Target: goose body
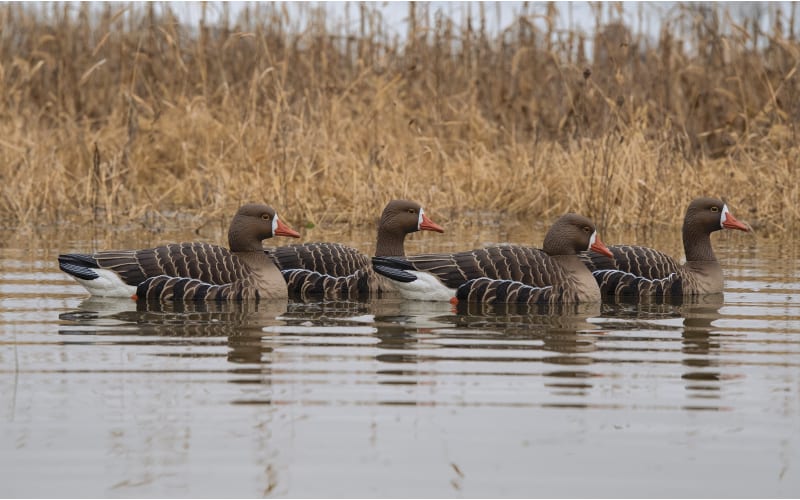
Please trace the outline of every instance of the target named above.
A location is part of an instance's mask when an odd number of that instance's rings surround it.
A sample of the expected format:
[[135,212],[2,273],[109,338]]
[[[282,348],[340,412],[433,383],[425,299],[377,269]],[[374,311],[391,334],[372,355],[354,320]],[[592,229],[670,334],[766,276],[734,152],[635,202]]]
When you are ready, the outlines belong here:
[[721,293],[724,286],[723,271],[711,247],[710,233],[724,228],[750,232],[750,228],[736,219],[722,200],[711,198],[697,198],[691,202],[685,215],[682,232],[686,263],[682,265],[668,255],[647,247],[627,245],[618,245],[609,247],[612,256],[601,255],[594,252],[587,252],[581,255],[581,259],[594,276],[603,296],[639,298],[650,297],[688,296]]
[[[374,272],[370,257],[351,247],[336,243],[307,243],[278,247],[272,250],[271,255],[284,277],[290,294],[302,297],[324,297],[330,299],[343,299],[361,297],[395,291],[390,281]],[[405,200],[391,200],[384,209],[377,229],[376,256],[404,256],[404,241],[407,234],[422,230],[445,232],[442,228],[426,216],[422,207],[416,202]]]
[[175,243],[147,249],[102,251],[91,254],[63,254],[58,257],[60,269],[70,275],[93,295],[111,297],[130,297],[167,300],[218,300],[287,298],[286,287],[280,272],[270,257],[263,252],[261,241],[274,235],[299,237],[299,234],[283,223],[272,208],[265,205],[249,204],[241,207],[233,218],[229,231],[229,249],[206,243]]
[[518,245],[500,245],[451,254],[426,254],[407,257],[374,257],[373,264],[376,272],[391,279],[405,298],[417,300],[452,300],[489,303],[494,302],[538,303],[575,302],[595,302],[600,300],[599,290],[593,277],[579,259],[576,253],[591,248],[599,252],[608,251],[596,234],[594,225],[588,218],[575,214],[568,214],[558,219],[548,232],[542,250]]

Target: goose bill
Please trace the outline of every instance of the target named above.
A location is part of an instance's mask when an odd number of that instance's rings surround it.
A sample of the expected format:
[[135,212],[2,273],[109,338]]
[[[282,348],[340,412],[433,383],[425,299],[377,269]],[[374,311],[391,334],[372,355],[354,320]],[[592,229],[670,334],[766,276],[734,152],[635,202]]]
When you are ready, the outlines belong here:
[[727,206],[723,206],[723,209],[721,217],[721,226],[726,229],[734,229],[743,231],[748,232],[750,231],[749,227],[744,224],[736,219],[733,214],[729,212]]
[[300,237],[300,234],[285,224],[275,214],[274,221],[274,225],[273,234],[277,236],[282,236],[298,238]]
[[420,214],[420,221],[418,225],[419,230],[426,230],[435,231],[440,233],[444,233],[444,229],[429,218],[421,211]]
[[590,239],[590,243],[589,250],[599,253],[613,259],[613,255],[611,252],[601,240],[595,231]]

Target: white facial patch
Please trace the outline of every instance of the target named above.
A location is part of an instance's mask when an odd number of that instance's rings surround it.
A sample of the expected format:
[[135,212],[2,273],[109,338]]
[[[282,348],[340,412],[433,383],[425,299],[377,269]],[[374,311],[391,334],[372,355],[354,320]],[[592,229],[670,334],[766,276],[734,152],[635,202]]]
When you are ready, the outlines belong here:
[[276,213],[273,218],[272,223],[272,233],[274,236],[278,227],[278,217],[277,213]]
[[720,227],[724,227],[724,223],[726,222],[729,211],[726,204],[724,204],[721,212],[720,221]]
[[589,245],[587,249],[589,251],[594,244],[596,240],[597,235],[595,230],[590,237]]
[[418,219],[418,224],[417,229],[418,231],[421,230],[421,225],[423,222],[423,218],[424,210],[421,208],[420,207]]

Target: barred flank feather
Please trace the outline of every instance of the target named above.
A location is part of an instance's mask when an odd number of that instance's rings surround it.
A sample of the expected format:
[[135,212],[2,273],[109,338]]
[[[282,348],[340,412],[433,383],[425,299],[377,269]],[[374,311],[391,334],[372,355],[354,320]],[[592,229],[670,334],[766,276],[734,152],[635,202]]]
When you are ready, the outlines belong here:
[[504,280],[495,280],[487,278],[478,278],[465,283],[458,288],[456,298],[460,301],[475,302],[491,304],[496,302],[501,303],[536,304],[545,304],[562,301],[564,297],[554,293],[554,286],[538,287],[527,285],[518,281]]
[[282,272],[288,288],[292,295],[296,295],[300,297],[320,297],[330,299],[356,299],[370,294],[371,290],[370,285],[373,274],[360,269],[346,276],[333,276],[303,269],[289,269]]
[[258,300],[260,296],[259,290],[247,279],[221,285],[213,284],[196,279],[165,276],[158,276],[149,278],[137,286],[136,295],[138,299],[150,301],[154,300],[167,301],[225,301]]

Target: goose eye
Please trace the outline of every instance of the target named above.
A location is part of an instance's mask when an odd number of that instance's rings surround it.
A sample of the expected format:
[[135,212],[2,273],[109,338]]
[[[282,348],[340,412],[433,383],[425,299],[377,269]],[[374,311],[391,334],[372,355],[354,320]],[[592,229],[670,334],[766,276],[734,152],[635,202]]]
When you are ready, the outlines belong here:
[[715,206],[712,206],[711,209],[711,211],[717,213],[715,212],[719,212],[719,207]]
[[406,211],[411,214],[415,214],[416,212],[416,210],[412,208],[410,208]]
[[584,232],[589,233],[591,232],[591,228],[587,227],[589,226],[584,226],[583,228]]
[[267,221],[271,220],[272,217],[270,215],[265,213],[266,214],[262,214],[261,217],[262,219]]

